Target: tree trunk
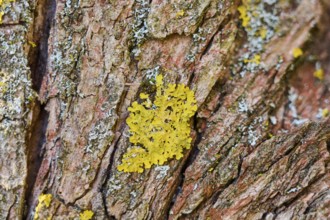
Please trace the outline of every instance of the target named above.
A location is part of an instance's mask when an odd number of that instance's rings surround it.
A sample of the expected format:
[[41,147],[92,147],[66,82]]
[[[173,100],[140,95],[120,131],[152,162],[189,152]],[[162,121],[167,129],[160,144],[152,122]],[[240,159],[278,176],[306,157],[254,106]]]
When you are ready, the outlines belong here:
[[[0,67],[0,219],[89,219],[88,213],[96,219],[330,219],[330,99],[330,4],[328,0],[257,1],[197,0],[150,1],[144,0],[98,0],[94,1],[20,0],[13,2],[5,0],[0,4],[0,54],[1,58]],[[184,158],[168,160],[164,165],[155,165],[141,173],[129,173],[117,171],[124,154],[132,145],[129,140],[130,132],[126,120],[129,115],[128,109],[134,101],[140,102],[139,94],[143,92],[153,97],[155,92],[154,79],[158,75],[163,75],[165,84],[185,84],[194,92],[198,109],[190,124],[192,141],[189,149],[184,150]]]

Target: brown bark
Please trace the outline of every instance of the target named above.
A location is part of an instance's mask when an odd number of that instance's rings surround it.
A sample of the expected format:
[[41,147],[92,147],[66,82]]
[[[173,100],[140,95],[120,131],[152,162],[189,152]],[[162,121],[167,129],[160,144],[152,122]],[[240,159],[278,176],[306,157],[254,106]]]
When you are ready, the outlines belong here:
[[[78,219],[83,210],[93,210],[93,219],[330,219],[330,120],[326,110],[330,110],[329,98],[330,90],[330,4],[325,0],[277,1],[252,1],[248,3],[255,13],[245,26],[237,9],[243,2],[226,0],[120,1],[115,0],[99,1],[18,0],[6,6],[0,30],[0,95],[0,219],[33,219],[38,203],[40,194],[52,194],[50,206],[38,210],[39,219]],[[154,166],[141,174],[118,172],[117,167],[130,144],[128,127],[125,121],[128,115],[128,108],[141,92],[152,93],[154,88],[147,79],[161,73],[167,83],[182,83],[194,90],[199,110],[191,121],[193,139],[190,150],[185,150],[183,159],[169,161],[162,166]],[[303,54],[297,58],[292,55],[295,48],[302,48]],[[312,74],[319,69],[324,70],[324,78]]]

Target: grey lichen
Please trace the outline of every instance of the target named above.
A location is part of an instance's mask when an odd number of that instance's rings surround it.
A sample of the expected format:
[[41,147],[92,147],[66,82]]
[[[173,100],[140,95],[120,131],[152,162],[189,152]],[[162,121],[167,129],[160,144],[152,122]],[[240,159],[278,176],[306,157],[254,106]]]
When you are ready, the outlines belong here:
[[[25,43],[24,37],[18,33],[27,31],[22,27],[15,31],[9,30],[5,33],[0,31],[0,55],[5,62],[1,62],[0,67],[0,121],[1,119],[0,128],[1,133],[6,135],[10,131],[13,135],[12,130],[15,134],[17,124],[16,120],[23,120],[25,115],[29,110],[29,105],[35,96],[30,78],[30,72],[23,48]],[[24,94],[20,93],[24,92]]]
[[278,16],[279,12],[279,8],[276,6],[277,0],[272,0],[270,1],[248,1],[244,2],[238,9],[240,13],[240,17],[242,20],[242,25],[246,31],[247,37],[247,41],[244,46],[246,51],[239,59],[239,64],[237,65],[241,67],[240,74],[243,78],[246,73],[253,73],[258,70],[263,69],[263,64],[261,59],[261,55],[264,50],[264,47],[274,36],[280,20]]
[[0,150],[1,154],[0,167],[1,178],[0,179],[0,194],[4,195],[4,200],[0,200],[0,219],[6,219],[9,215],[6,211],[12,210],[12,215],[19,218],[20,214],[15,210],[21,210],[22,201],[24,196],[20,193],[24,191],[27,169],[26,163],[27,157],[26,153],[27,149],[27,144],[26,140],[29,135],[27,131],[30,129],[31,121],[31,109],[33,105],[36,94],[32,89],[32,85],[30,77],[30,71],[28,65],[27,55],[24,49],[26,42],[25,36],[27,32],[27,28],[20,25],[15,25],[0,31],[0,55],[1,59],[0,66]]
[[132,36],[133,45],[133,49],[132,51],[134,56],[138,57],[140,54],[140,46],[143,44],[147,37],[149,32],[147,22],[146,22],[148,15],[150,11],[150,6],[149,1],[145,0],[137,0],[136,3],[136,8],[134,11],[134,18],[135,16],[134,22],[132,26],[132,32],[133,38]]
[[249,106],[247,101],[245,100],[247,99],[241,99],[238,103],[238,112],[247,113],[249,112]]
[[147,80],[150,84],[154,85],[156,80],[156,76],[160,73],[161,69],[160,66],[156,66],[156,67],[149,69],[145,71],[145,76]]
[[200,27],[200,28],[197,29],[196,34],[195,32],[192,36],[193,42],[192,40],[192,45],[189,52],[186,57],[186,60],[190,62],[194,62],[195,60],[196,55],[198,54],[200,49],[200,45],[206,40],[206,36],[210,34],[210,29]]
[[167,165],[163,166],[156,166],[155,171],[159,171],[158,176],[157,174],[156,179],[162,179],[166,176],[168,171],[169,171],[170,167]]
[[[111,142],[113,135],[111,130],[113,125],[114,124],[110,124],[107,122],[106,121],[107,118],[105,118],[105,120],[99,122],[94,125],[89,133],[88,138],[88,143],[86,147],[85,148],[85,152],[89,153],[93,153],[96,149],[97,148],[102,148],[107,144],[111,143]],[[108,116],[108,118],[111,118],[111,116]]]
[[20,22],[31,23],[32,21],[32,13],[34,5],[29,1],[25,0],[20,1],[10,0],[4,0],[0,1],[0,24],[3,23],[17,24]]

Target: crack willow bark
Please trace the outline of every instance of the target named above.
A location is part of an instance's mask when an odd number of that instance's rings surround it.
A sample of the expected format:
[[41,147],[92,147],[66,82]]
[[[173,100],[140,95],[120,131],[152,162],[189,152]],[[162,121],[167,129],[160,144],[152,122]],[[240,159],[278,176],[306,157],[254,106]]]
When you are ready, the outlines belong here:
[[[0,211],[0,219],[33,219],[40,194],[52,194],[50,206],[38,210],[39,219],[79,219],[79,214],[86,210],[94,211],[94,219],[330,219],[330,125],[329,121],[330,99],[330,29],[330,4],[325,0],[279,1],[178,0],[174,1],[149,0],[127,1],[112,0],[100,1],[16,0],[5,5],[0,30]],[[199,109],[191,121],[191,135],[193,139],[190,150],[186,150],[181,160],[171,160],[159,168],[155,166],[141,174],[119,172],[117,168],[122,156],[131,145],[128,140],[129,131],[125,121],[128,115],[127,109],[141,92],[150,94],[154,90],[148,79],[162,73],[166,83],[182,83],[194,90]],[[292,52],[299,47],[303,55],[295,57]]]

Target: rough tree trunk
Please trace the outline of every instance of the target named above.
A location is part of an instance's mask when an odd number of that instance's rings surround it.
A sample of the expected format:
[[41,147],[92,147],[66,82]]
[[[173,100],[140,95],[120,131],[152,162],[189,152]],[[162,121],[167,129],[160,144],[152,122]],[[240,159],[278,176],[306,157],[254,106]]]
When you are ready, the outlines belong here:
[[[37,212],[39,219],[79,219],[79,214],[91,209],[94,219],[330,219],[330,126],[328,116],[330,87],[330,4],[328,0],[278,0],[258,1],[202,0],[97,0],[93,1],[85,0],[16,0],[16,2],[3,1],[0,12],[4,12],[0,29],[0,219],[33,219],[41,194],[51,194],[50,206],[41,202]],[[125,121],[128,115],[128,108],[141,92],[152,93],[151,83],[147,80],[161,73],[166,82],[187,84],[195,93],[198,109],[191,121],[192,141],[190,150],[185,150],[183,159],[173,159],[161,166],[154,166],[140,174],[119,172],[117,167],[130,144],[128,139],[129,131]]]

